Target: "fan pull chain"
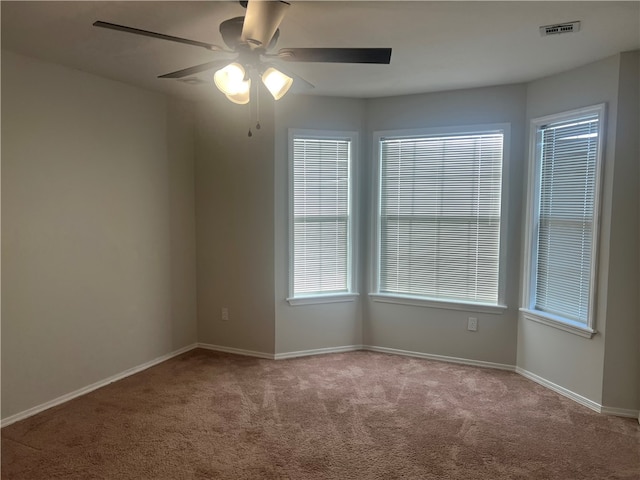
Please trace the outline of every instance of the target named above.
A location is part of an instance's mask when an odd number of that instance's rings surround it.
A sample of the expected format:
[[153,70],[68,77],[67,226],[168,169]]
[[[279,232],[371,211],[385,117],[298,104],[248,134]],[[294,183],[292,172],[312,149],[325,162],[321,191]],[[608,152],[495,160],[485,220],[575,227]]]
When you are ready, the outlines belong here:
[[[251,125],[252,121],[252,106],[250,102],[248,106],[249,120],[249,124]],[[251,127],[250,125],[248,132],[248,137],[252,137],[253,135],[251,128]]]
[[[261,130],[261,125],[259,119],[260,113],[259,86],[256,85],[255,89],[256,107],[256,122],[255,126],[256,130]],[[253,111],[251,103],[249,105],[249,113],[250,119],[249,118],[250,125],[253,120],[252,115]],[[253,137],[253,133],[250,126],[248,133],[248,137]]]
[[260,112],[260,103],[259,94],[260,88],[258,84],[256,87],[256,129],[259,130],[261,129],[260,120],[259,122]]

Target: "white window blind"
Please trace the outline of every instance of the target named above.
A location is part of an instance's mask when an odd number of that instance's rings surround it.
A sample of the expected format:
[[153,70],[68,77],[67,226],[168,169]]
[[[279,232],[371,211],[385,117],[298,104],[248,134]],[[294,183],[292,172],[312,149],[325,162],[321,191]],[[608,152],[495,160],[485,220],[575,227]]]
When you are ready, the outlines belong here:
[[350,187],[351,139],[327,139],[294,137],[293,145],[293,296],[348,292],[350,288]]
[[534,309],[586,324],[588,320],[591,283],[592,256],[598,146],[599,117],[596,113],[569,120],[544,125],[538,128],[538,140],[541,144],[539,154],[539,183],[537,241]]
[[379,293],[403,294],[447,301],[460,301],[497,304],[499,293],[499,253],[500,247],[502,170],[504,133],[500,131],[478,133],[408,138],[381,138],[380,143],[379,278]]

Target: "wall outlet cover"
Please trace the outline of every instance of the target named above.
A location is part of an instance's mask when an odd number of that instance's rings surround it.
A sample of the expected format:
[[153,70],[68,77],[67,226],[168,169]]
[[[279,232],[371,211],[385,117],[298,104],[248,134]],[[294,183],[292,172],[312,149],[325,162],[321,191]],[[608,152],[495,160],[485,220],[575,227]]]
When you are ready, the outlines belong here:
[[478,327],[478,319],[474,317],[469,317],[468,320],[468,327],[467,327],[469,331],[477,331]]

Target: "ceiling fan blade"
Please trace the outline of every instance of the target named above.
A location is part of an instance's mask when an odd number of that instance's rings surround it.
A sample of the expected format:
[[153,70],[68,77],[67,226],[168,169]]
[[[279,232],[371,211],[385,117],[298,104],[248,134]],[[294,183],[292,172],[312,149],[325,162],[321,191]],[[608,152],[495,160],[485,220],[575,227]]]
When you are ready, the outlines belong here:
[[211,51],[227,51],[220,46],[203,42],[172,36],[150,31],[140,29],[101,21],[95,21],[92,26],[121,31],[134,34],[146,36],[189,45],[201,47]]
[[266,48],[268,47],[290,4],[284,1],[260,0],[249,0],[248,3],[241,36],[241,39],[249,44],[251,48]]
[[218,60],[209,62],[173,72],[159,76],[157,78],[182,78],[199,73],[210,70],[223,67],[227,65],[233,61],[232,59],[227,59],[225,60]]
[[282,71],[294,79],[293,88],[294,92],[303,92],[315,89],[315,85],[311,83],[302,77],[294,73],[290,72],[287,73]]
[[358,63],[381,64],[389,64],[392,48],[285,48],[278,51],[277,57],[282,60],[292,62],[319,62],[342,63]]

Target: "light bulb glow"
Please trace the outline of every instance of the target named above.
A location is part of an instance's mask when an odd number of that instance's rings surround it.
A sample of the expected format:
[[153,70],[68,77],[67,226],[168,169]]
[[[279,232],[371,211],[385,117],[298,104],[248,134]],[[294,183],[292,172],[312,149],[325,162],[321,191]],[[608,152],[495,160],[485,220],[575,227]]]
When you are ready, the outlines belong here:
[[294,80],[273,67],[269,67],[262,75],[262,82],[276,100],[278,100],[284,96],[288,92]]
[[232,102],[238,104],[245,104],[249,103],[250,97],[250,89],[251,81],[249,78],[247,81],[243,81],[239,88],[237,92],[233,94],[225,94],[228,99]]
[[214,75],[214,82],[218,89],[227,95],[235,95],[243,92],[249,87],[245,85],[249,82],[244,80],[245,76],[245,70],[243,66],[237,63],[232,63],[217,71]]

